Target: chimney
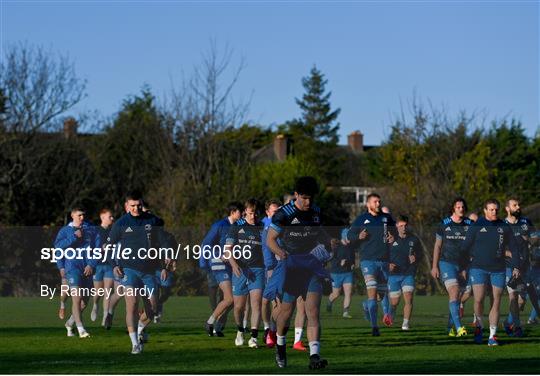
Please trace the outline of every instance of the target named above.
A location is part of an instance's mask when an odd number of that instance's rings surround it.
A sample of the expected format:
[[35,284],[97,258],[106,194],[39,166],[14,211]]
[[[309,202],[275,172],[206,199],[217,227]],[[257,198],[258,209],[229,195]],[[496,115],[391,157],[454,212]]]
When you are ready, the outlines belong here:
[[351,151],[356,154],[362,153],[364,151],[363,144],[363,134],[359,131],[353,131],[352,133],[348,135],[348,144],[350,148]]
[[286,159],[287,153],[287,139],[284,134],[280,134],[278,135],[277,135],[274,141],[274,154],[277,160],[279,161],[283,161]]
[[69,117],[64,120],[63,134],[66,139],[72,139],[76,138],[77,134],[77,128],[78,124],[74,117]]

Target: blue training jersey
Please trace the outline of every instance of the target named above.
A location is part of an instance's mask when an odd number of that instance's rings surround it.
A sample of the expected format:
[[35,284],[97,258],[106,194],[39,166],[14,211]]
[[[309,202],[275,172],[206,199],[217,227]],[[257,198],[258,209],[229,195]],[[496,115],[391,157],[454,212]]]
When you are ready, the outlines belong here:
[[[507,219],[504,220],[510,227],[514,236],[514,239],[519,250],[520,268],[523,271],[527,270],[530,265],[530,255],[529,244],[528,240],[530,236],[534,231],[534,227],[532,223],[529,219],[524,217],[520,217],[515,224],[510,223]],[[505,261],[508,268],[511,264],[511,259],[506,257]]]
[[469,219],[465,218],[460,222],[454,222],[450,216],[443,219],[439,225],[436,232],[436,239],[441,240],[442,242],[440,260],[452,263],[461,266],[468,264],[468,255],[467,255],[461,251],[461,243],[465,240],[466,234],[473,222]]
[[[380,213],[374,216],[367,211],[356,218],[349,230],[347,234],[348,241],[351,241],[352,246],[359,250],[361,260],[380,261],[388,261],[389,251],[390,245],[387,240],[389,233],[393,234],[396,238],[395,227],[395,223],[391,216],[385,213]],[[365,239],[359,240],[358,236],[363,230],[367,231],[368,235]]]
[[[219,246],[223,251],[223,248],[229,228],[231,224],[227,216],[215,222],[211,225],[210,229],[203,239],[201,246],[201,249],[210,247],[211,252],[214,246]],[[199,266],[203,269],[211,269],[212,264],[216,265],[219,264],[223,266],[223,270],[225,267],[222,261],[218,259],[208,259],[201,256],[199,259]]]
[[[102,240],[100,237],[100,233],[97,227],[88,222],[84,221],[79,228],[75,228],[72,222],[61,228],[54,242],[54,247],[64,250],[68,248],[79,249],[85,249],[89,247],[92,249],[101,247]],[[96,267],[99,261],[92,251],[89,256],[86,251],[80,253],[81,258],[77,257],[73,258],[68,255],[69,258],[62,257],[57,260],[57,269],[64,269],[66,273],[74,271],[82,273],[86,266]],[[75,231],[80,229],[82,233],[82,237],[78,239],[75,235]]]
[[[242,256],[237,260],[242,267],[257,268],[264,268],[264,259],[262,245],[262,239],[263,223],[259,222],[252,225],[242,218],[229,227],[228,233],[226,237],[226,244],[234,246],[239,244]],[[247,253],[241,251],[246,246],[250,246],[250,257],[245,259],[244,255]]]
[[[405,238],[402,238],[398,235],[395,239],[390,249],[390,255],[389,262],[395,264],[396,266],[395,270],[390,274],[407,275],[415,275],[418,263],[422,253],[421,245],[419,240],[415,235],[407,234]],[[410,263],[409,256],[415,256],[415,263]]]
[[503,221],[499,219],[492,221],[488,221],[485,217],[481,217],[475,224],[474,222],[467,232],[466,237],[461,246],[461,250],[470,256],[470,268],[478,268],[490,271],[501,271],[505,269],[505,251],[508,250],[512,252],[512,258],[510,267],[519,267],[519,252],[515,242],[511,228]]

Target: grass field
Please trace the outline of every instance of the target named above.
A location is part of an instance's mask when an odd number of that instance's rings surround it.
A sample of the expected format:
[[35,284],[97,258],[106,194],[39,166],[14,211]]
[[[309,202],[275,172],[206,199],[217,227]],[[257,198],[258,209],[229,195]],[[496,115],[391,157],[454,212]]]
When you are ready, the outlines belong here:
[[[92,338],[66,337],[63,322],[56,318],[58,303],[44,298],[0,298],[2,318],[0,322],[0,373],[247,373],[308,373],[308,356],[304,353],[288,350],[289,367],[282,371],[274,365],[274,350],[266,349],[235,348],[233,341],[235,333],[231,314],[224,338],[208,338],[203,330],[203,323],[208,314],[208,299],[203,297],[186,298],[173,298],[166,304],[163,322],[149,328],[150,340],[142,354],[137,356],[130,355],[131,345],[125,331],[122,302],[115,318],[115,326],[109,332],[89,320],[89,311],[85,312],[85,324]],[[527,326],[525,338],[509,338],[501,331],[499,335],[501,346],[494,348],[472,344],[472,335],[465,338],[450,338],[445,335],[447,315],[447,298],[443,296],[429,297],[417,296],[410,333],[401,331],[399,326],[381,329],[382,336],[374,339],[359,307],[360,296],[354,296],[351,320],[341,318],[340,301],[336,302],[333,314],[322,312],[322,354],[329,362],[329,367],[321,373],[540,373],[540,326]],[[470,321],[472,307],[468,304],[465,323]],[[506,313],[507,299],[502,301]],[[291,331],[287,342],[292,344]]]

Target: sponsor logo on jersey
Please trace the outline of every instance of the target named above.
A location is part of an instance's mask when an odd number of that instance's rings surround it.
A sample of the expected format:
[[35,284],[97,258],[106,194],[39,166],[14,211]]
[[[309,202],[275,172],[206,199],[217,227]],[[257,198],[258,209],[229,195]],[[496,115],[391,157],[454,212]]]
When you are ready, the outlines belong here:
[[152,225],[150,224],[146,224],[145,226],[145,230],[148,231],[150,231],[152,229]]

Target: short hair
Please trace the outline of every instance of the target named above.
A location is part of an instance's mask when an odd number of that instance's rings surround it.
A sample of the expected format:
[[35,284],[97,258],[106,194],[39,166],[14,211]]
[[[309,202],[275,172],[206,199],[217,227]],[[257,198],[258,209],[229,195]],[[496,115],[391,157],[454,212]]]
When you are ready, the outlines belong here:
[[453,199],[453,200],[450,207],[450,211],[451,215],[454,211],[454,208],[457,202],[462,202],[464,207],[464,211],[466,212],[468,211],[468,207],[466,201],[463,197],[457,197]]
[[267,210],[273,205],[277,205],[278,207],[282,205],[282,204],[279,200],[275,199],[270,199],[265,202],[265,210]]
[[254,211],[258,211],[260,208],[260,203],[257,199],[253,198],[249,198],[251,199],[246,200],[244,204],[244,209],[246,209],[250,208],[256,210]]
[[233,202],[229,202],[226,207],[227,213],[227,215],[229,215],[233,212],[238,211],[242,212],[244,209],[243,204],[237,201],[231,201]]
[[380,201],[381,197],[378,193],[373,192],[369,194],[368,194],[366,198],[366,201],[368,201],[373,197],[375,197],[379,199]]
[[516,197],[516,196],[512,196],[508,198],[505,203],[505,206],[508,207],[510,203],[510,201],[515,201],[519,203],[520,202],[519,198]]
[[487,206],[490,204],[495,204],[499,210],[500,206],[500,204],[498,200],[494,198],[489,198],[491,199],[488,199],[484,202],[483,207],[485,209],[487,209]]
[[112,215],[112,210],[106,207],[104,208],[102,208],[99,212],[99,216],[102,216],[100,215],[107,213],[111,213]]
[[79,211],[85,213],[84,207],[83,209],[81,206],[75,206],[71,209],[71,213],[74,213]]
[[401,214],[397,216],[396,224],[398,222],[402,222],[409,223],[409,219],[408,216]]
[[295,185],[295,193],[302,194],[311,196],[315,195],[319,193],[319,187],[317,182],[315,178],[311,176],[302,176],[297,179]]
[[142,200],[142,195],[139,193],[141,192],[133,191],[128,193],[127,192],[125,199],[126,202],[132,200]]

